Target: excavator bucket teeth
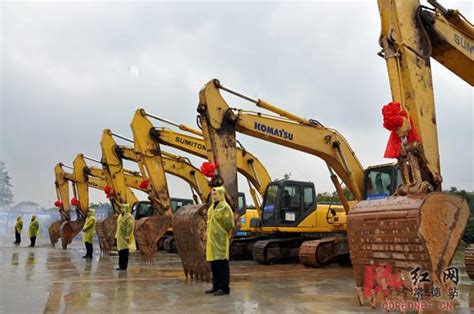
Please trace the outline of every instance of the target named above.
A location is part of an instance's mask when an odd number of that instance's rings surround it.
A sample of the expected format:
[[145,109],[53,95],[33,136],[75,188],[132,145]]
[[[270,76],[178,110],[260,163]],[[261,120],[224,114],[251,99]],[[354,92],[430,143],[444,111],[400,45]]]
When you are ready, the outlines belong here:
[[142,218],[136,222],[135,234],[135,238],[140,252],[145,261],[153,263],[154,256],[158,249],[158,243],[161,237],[165,234],[167,230],[171,225],[171,217],[165,216],[149,216],[151,217]]
[[84,225],[84,220],[76,220],[74,221],[69,221],[63,222],[60,228],[60,234],[62,242],[62,245],[63,249],[67,249],[67,245],[71,243],[74,238],[82,229]]
[[115,239],[116,229],[117,215],[113,215],[98,221],[96,225],[96,232],[99,239],[99,244],[101,252],[101,255],[105,255],[110,253],[115,246]]
[[434,192],[426,195],[414,196],[395,196],[380,200],[363,201],[358,203],[350,212],[347,218],[349,247],[357,288],[361,290],[364,285],[364,274],[368,266],[390,265],[395,273],[409,272],[418,267],[430,273],[434,284],[443,287],[440,277],[444,270],[449,267],[466,225],[469,217],[469,209],[465,200],[458,196],[441,192]]
[[176,244],[186,278],[208,281],[211,277],[209,264],[206,261],[206,230],[207,218],[206,220],[207,205],[188,205],[178,209],[173,216],[173,232]]
[[60,237],[60,229],[62,222],[63,221],[56,221],[52,223],[48,230],[50,240],[53,247],[55,246],[55,245],[58,241]]
[[474,280],[474,244],[471,244],[466,248],[465,253],[465,263],[466,271],[468,275],[471,280]]

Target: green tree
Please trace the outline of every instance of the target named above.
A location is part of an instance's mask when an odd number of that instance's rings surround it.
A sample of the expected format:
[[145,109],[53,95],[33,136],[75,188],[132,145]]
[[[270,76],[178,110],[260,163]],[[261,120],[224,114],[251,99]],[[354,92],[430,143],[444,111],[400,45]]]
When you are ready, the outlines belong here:
[[[317,201],[320,202],[327,202],[331,203],[340,204],[340,199],[337,193],[335,192],[330,193],[328,192],[320,192],[322,193],[317,193]],[[354,198],[352,194],[348,188],[344,187],[343,190],[345,197],[348,201],[353,200]]]
[[3,161],[0,161],[0,206],[7,206],[12,204],[13,202],[13,193],[11,189],[12,188],[12,184],[10,183],[11,177],[10,177],[5,165]]

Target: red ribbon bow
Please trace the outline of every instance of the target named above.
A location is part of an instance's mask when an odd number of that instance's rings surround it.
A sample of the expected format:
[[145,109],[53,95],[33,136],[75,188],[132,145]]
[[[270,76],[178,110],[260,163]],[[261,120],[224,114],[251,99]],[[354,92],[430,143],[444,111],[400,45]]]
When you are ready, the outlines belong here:
[[204,162],[200,168],[200,172],[207,177],[212,178],[217,168],[217,164],[209,162]]
[[[384,157],[387,158],[396,158],[400,156],[401,139],[399,135],[397,134],[397,130],[403,125],[404,119],[408,119],[408,112],[401,110],[401,105],[397,102],[391,102],[382,108],[383,122],[383,127],[392,132],[391,133],[385,150]],[[407,138],[408,143],[416,141],[421,142],[421,138],[415,129],[413,121],[410,116],[410,129]]]
[[139,185],[140,189],[147,189],[150,183],[150,181],[148,180],[145,180],[141,181]]
[[104,191],[106,195],[106,198],[109,199],[113,191],[112,187],[108,185],[107,184],[104,188]]
[[75,206],[79,206],[79,200],[75,197],[74,196],[71,200],[71,205]]

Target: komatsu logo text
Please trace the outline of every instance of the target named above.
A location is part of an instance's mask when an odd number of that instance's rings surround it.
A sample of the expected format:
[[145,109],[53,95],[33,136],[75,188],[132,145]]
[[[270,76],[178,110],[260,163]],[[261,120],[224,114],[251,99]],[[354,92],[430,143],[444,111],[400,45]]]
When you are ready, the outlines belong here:
[[279,137],[283,139],[292,141],[293,139],[293,134],[284,130],[285,129],[280,129],[265,125],[261,123],[255,122],[254,125],[254,129],[271,135]]
[[175,140],[178,143],[195,148],[199,149],[197,150],[201,150],[205,151],[206,149],[204,145],[198,142],[197,142],[183,138],[179,137],[176,137]]

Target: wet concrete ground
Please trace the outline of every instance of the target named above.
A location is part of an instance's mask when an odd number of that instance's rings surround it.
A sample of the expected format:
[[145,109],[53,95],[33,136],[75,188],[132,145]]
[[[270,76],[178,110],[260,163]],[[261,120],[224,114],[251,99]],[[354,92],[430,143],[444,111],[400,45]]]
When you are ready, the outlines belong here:
[[[118,256],[100,257],[97,243],[95,247],[95,255],[92,261],[80,258],[85,253],[81,242],[73,243],[66,252],[59,248],[52,248],[46,239],[40,239],[37,248],[24,247],[28,244],[24,242],[20,248],[11,244],[12,239],[0,238],[0,313],[54,313],[58,312],[75,313],[90,313],[105,312],[126,313],[149,312],[174,313],[309,313],[372,312],[370,308],[359,306],[353,288],[352,268],[339,266],[320,269],[309,269],[297,264],[275,265],[259,265],[251,261],[231,261],[231,295],[218,297],[203,294],[210,285],[200,282],[186,281],[177,255],[160,252],[155,266],[143,263],[137,253],[131,257],[128,272],[116,272]],[[474,285],[470,282],[462,267],[459,304],[455,306],[457,312],[468,313],[474,310]],[[455,266],[461,266],[460,260],[455,260]]]

